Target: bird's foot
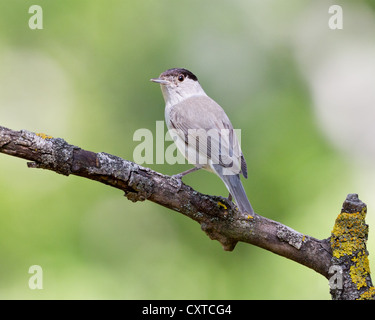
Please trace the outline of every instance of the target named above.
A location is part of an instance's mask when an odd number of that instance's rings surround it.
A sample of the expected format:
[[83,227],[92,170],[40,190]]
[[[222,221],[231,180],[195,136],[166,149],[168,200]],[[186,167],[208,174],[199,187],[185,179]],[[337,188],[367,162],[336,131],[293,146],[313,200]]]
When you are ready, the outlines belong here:
[[177,188],[177,192],[181,189],[182,185],[182,176],[184,175],[178,174],[174,175],[171,176],[171,181],[173,181],[172,185],[176,187]]
[[183,177],[188,174],[198,170],[202,168],[200,167],[193,167],[193,168],[178,174],[174,175],[171,176],[171,178],[175,183],[176,181],[178,192],[181,189],[182,185],[182,177]]
[[183,175],[181,172],[180,174],[172,175],[171,178],[178,180],[182,180]]

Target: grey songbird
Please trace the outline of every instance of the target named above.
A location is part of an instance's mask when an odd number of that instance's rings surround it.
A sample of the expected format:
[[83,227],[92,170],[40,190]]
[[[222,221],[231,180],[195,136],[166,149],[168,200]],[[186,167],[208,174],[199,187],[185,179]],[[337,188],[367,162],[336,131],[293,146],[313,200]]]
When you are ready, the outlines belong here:
[[241,213],[254,214],[253,210],[240,179],[240,173],[247,179],[247,166],[240,147],[237,134],[224,110],[204,92],[196,76],[188,70],[180,68],[174,68],[164,72],[158,77],[150,80],[160,84],[165,102],[165,119],[170,134],[178,148],[188,161],[196,167],[175,176],[180,179],[186,174],[202,168],[212,172],[218,175],[234,198]]

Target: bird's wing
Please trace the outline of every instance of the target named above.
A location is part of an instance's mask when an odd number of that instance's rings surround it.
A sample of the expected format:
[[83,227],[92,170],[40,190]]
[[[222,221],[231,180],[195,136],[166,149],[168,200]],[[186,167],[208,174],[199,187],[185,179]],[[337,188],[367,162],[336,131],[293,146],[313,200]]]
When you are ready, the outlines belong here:
[[185,100],[181,103],[175,105],[171,108],[168,121],[169,121],[168,127],[175,129],[177,134],[185,141],[185,144],[191,146],[194,142],[199,149],[199,155],[211,160],[213,164],[219,164],[235,174],[242,172],[246,178],[247,174],[246,163],[239,144],[238,138],[228,117],[222,108],[213,100],[207,96],[195,96]]

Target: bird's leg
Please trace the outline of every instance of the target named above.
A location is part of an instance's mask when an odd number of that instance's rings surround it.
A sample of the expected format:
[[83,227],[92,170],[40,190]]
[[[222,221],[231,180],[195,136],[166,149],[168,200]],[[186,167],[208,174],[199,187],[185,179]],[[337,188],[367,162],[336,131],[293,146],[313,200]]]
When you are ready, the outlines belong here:
[[178,185],[178,189],[179,191],[182,185],[182,177],[190,173],[198,170],[202,168],[200,167],[194,167],[190,169],[178,174],[171,176],[172,179],[176,181],[177,181]]
[[182,177],[188,174],[198,170],[202,168],[200,167],[194,167],[190,169],[178,174],[172,176],[172,178],[180,180],[182,179]]

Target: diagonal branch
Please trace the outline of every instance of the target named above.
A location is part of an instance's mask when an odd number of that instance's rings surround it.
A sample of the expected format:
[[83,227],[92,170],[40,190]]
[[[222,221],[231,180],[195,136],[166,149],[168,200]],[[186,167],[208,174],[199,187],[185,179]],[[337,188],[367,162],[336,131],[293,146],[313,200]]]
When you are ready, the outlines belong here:
[[49,137],[44,134],[35,134],[25,130],[15,131],[0,126],[0,152],[6,154],[29,160],[28,167],[51,170],[64,175],[75,175],[94,180],[124,191],[127,198],[133,202],[148,200],[178,212],[198,222],[211,239],[218,240],[225,250],[231,251],[239,241],[255,245],[297,262],[314,270],[328,278],[328,271],[331,264],[332,253],[329,239],[319,240],[300,233],[280,223],[255,214],[253,216],[240,214],[234,204],[222,197],[205,195],[198,192],[189,186],[180,183],[173,178],[112,155],[104,153],[94,153],[69,144],[62,139]]

